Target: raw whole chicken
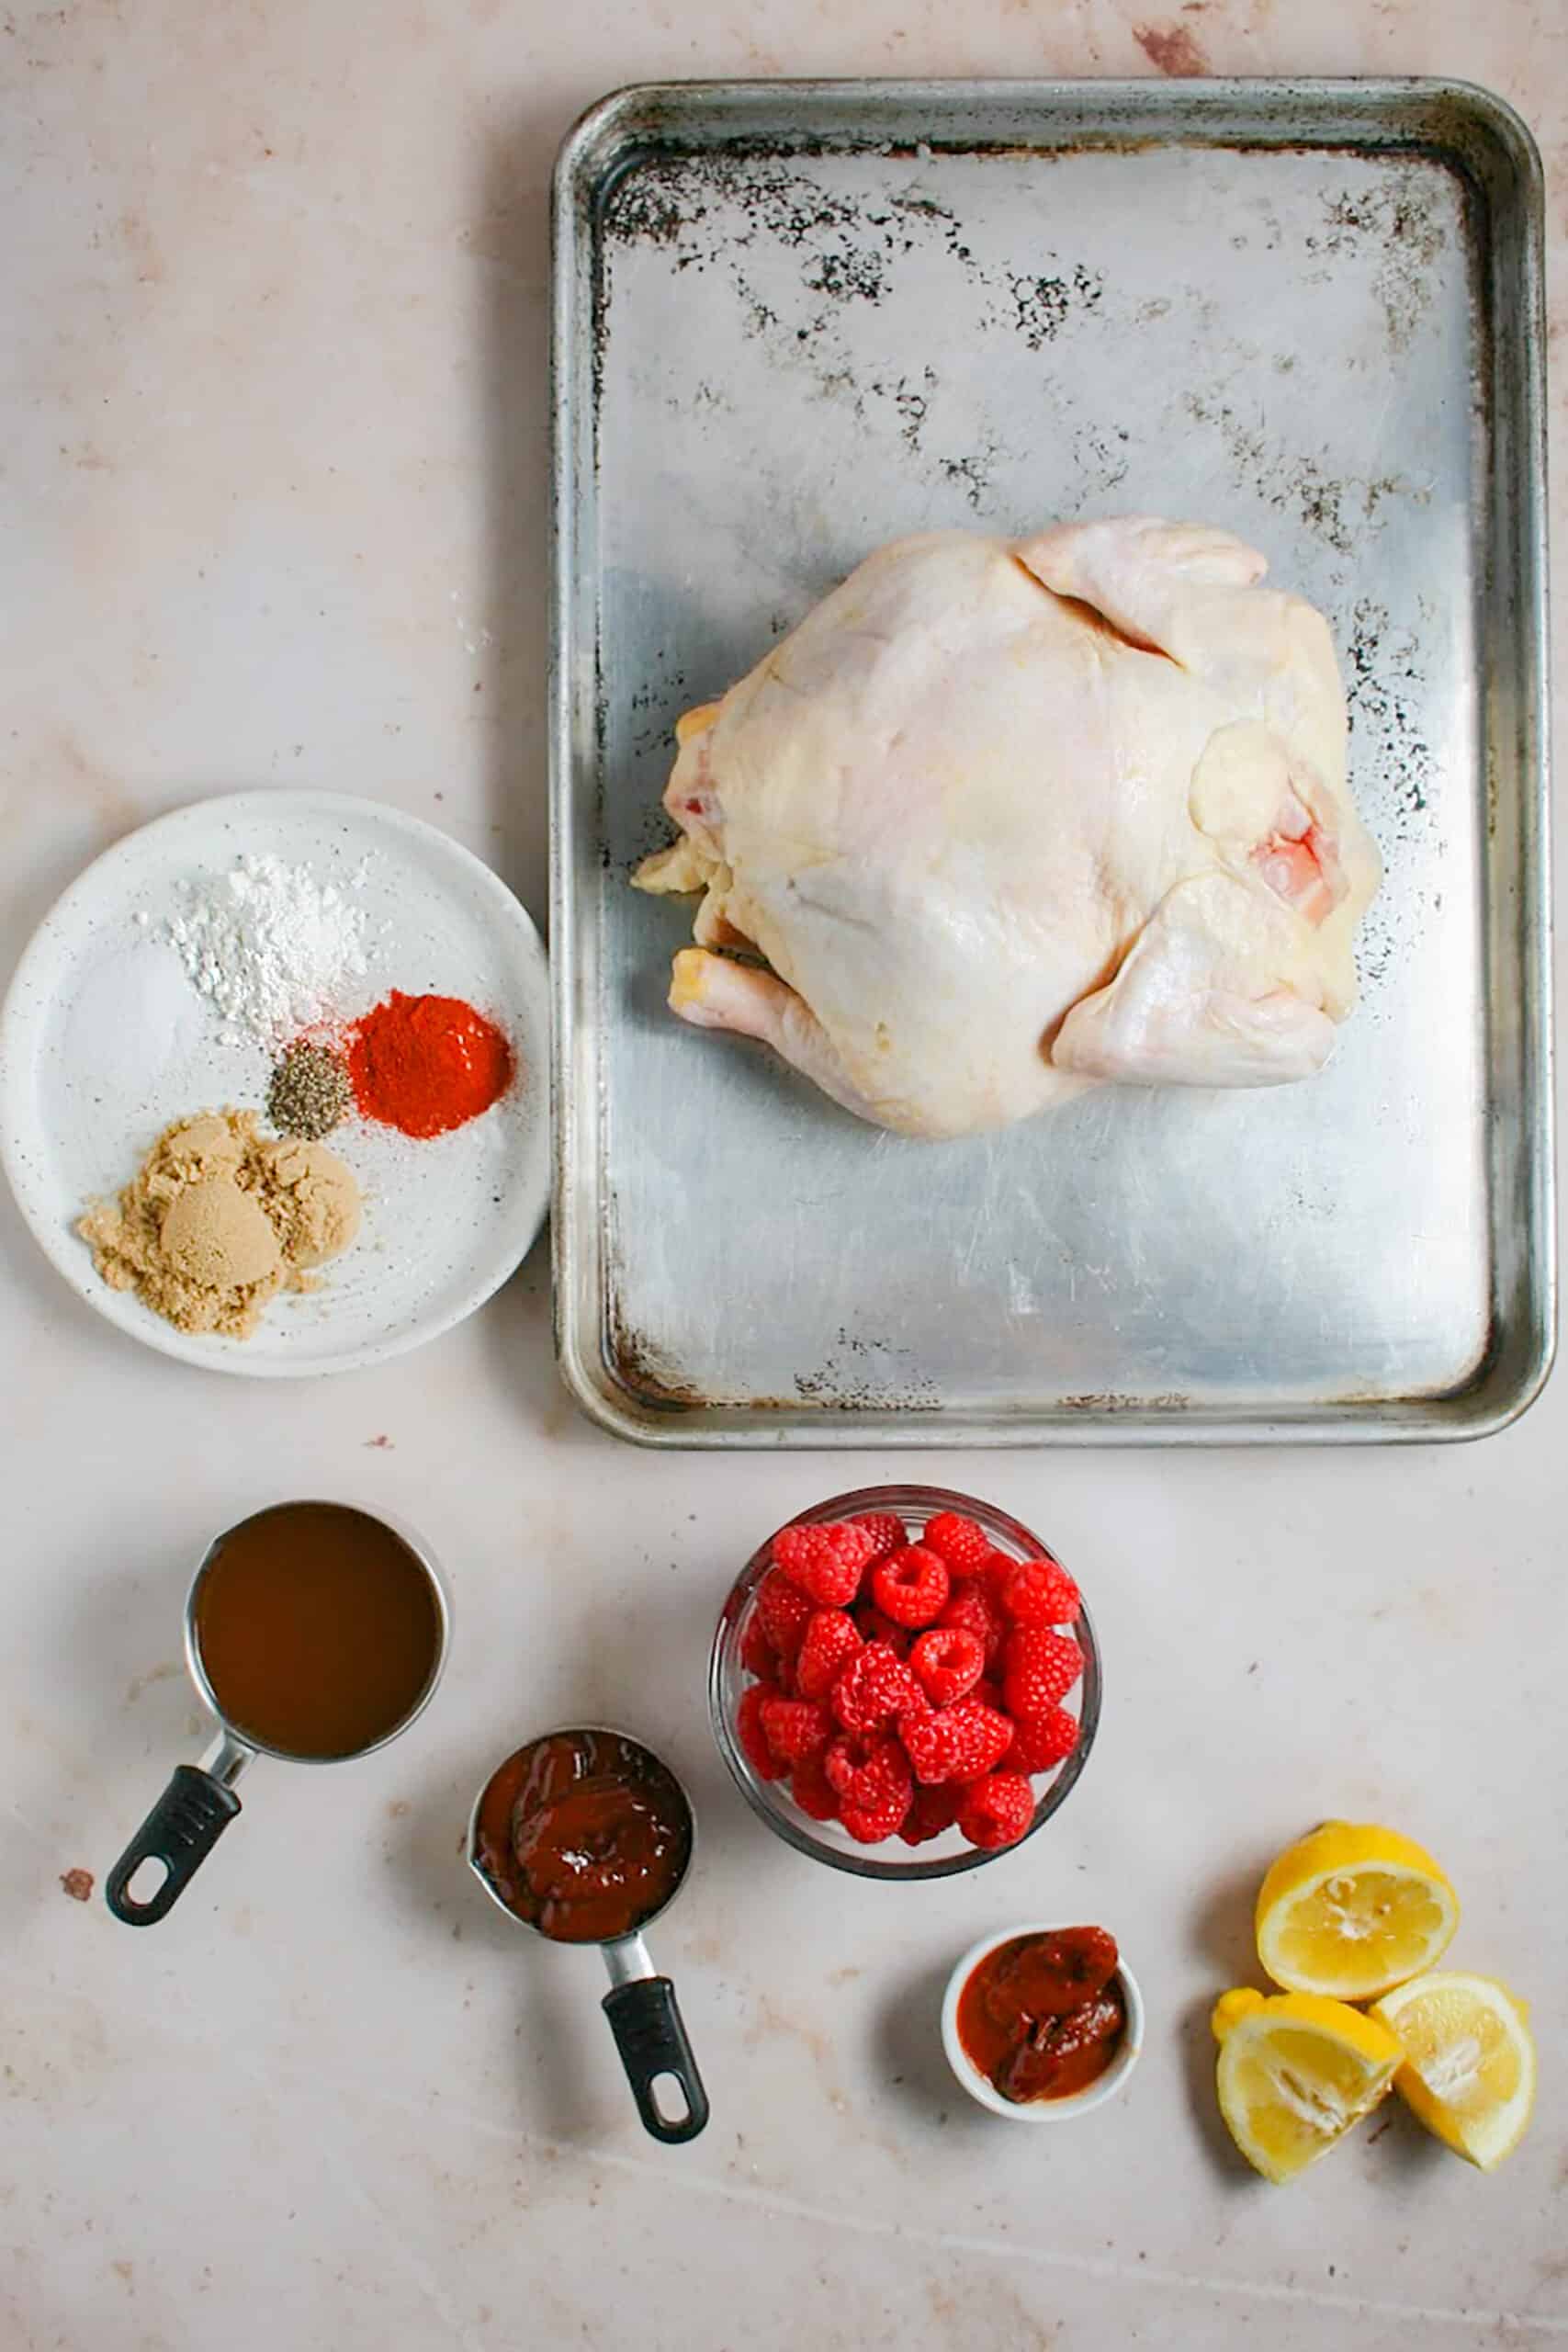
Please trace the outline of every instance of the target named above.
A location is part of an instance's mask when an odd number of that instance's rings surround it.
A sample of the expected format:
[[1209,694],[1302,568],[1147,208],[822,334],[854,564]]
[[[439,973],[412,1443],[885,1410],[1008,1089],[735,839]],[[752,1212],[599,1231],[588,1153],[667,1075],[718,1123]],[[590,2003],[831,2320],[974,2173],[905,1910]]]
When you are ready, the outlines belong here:
[[704,892],[691,947],[675,956],[670,1005],[685,1022],[763,1040],[837,1102],[874,1124],[917,1137],[951,1137],[1001,1126],[1103,1081],[1232,1087],[1284,1083],[1318,1071],[1354,999],[1353,933],[1381,879],[1378,855],[1348,796],[1345,705],[1326,623],[1306,602],[1258,586],[1265,560],[1223,531],[1134,517],[1052,527],[1018,544],[959,531],[911,537],[871,555],[723,698],[684,715],[665,803],[682,837],[637,870],[643,889]]

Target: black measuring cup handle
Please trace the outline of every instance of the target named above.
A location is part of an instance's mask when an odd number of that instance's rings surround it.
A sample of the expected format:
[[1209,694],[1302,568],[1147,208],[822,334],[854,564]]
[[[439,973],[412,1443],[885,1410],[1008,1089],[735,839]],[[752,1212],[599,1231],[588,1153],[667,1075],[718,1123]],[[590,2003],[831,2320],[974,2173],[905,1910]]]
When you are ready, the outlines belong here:
[[[107,1875],[105,1892],[109,1909],[119,1921],[135,1926],[150,1926],[164,1917],[221,1835],[241,1810],[241,1801],[222,1781],[197,1767],[183,1763],[175,1768],[165,1790]],[[162,1862],[165,1873],[161,1883],[144,1901],[130,1895],[130,1883],[142,1864],[151,1861]]]
[[[644,2126],[655,2140],[677,2144],[695,2138],[709,2121],[709,2104],[680,2012],[671,1979],[655,1975],[615,1985],[602,2000]],[[655,2084],[672,2076],[684,2100],[684,2115],[667,2119],[655,2099]]]

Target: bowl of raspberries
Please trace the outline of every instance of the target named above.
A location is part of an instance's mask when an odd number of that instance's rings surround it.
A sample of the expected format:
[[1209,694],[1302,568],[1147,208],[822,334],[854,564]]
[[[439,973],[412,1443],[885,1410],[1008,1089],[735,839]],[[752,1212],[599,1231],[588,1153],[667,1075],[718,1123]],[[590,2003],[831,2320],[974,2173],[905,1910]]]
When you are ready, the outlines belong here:
[[1032,1532],[993,1506],[942,1488],[885,1486],[836,1496],[800,1515],[761,1545],[730,1590],[710,1657],[709,1702],[716,1740],[746,1800],[771,1828],[801,1852],[864,1877],[938,1878],[976,1867],[1032,1836],[1061,1806],[1084,1768],[1100,1713],[1100,1664],[1092,1625],[1075,1580]]

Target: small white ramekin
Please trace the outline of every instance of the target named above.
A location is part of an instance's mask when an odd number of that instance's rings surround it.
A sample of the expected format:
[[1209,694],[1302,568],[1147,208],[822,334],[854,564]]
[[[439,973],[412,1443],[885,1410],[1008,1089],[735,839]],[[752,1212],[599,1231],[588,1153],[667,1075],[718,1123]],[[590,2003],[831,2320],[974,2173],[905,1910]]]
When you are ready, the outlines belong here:
[[1126,2082],[1141,2052],[1145,2029],[1144,2004],[1136,1981],[1122,1961],[1117,1973],[1126,2009],[1126,2025],[1116,2056],[1100,2076],[1079,2092],[1062,2098],[1021,2102],[1006,2099],[969,2059],[958,2037],[957,2014],[962,1991],[975,1969],[996,1950],[1021,1936],[1055,1933],[1070,1922],[1025,1922],[1010,1926],[975,1943],[957,1962],[949,1979],[942,2008],[941,2030],[944,2052],[956,2080],[980,2106],[1010,2120],[1029,2123],[1063,2122],[1079,2118],[1117,2095]]

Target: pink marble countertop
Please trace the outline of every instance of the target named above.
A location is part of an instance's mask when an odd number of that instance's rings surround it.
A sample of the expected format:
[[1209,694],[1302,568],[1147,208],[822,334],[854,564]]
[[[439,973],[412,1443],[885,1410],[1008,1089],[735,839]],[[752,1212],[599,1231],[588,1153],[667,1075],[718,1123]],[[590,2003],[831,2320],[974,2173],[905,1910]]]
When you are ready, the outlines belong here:
[[[1084,1573],[1115,1671],[1102,1754],[1041,1856],[930,1889],[854,1885],[765,1842],[724,1781],[701,1715],[695,1669],[725,1580],[757,1536],[826,1487],[877,1477],[883,1461],[645,1455],[589,1429],[556,1383],[543,1254],[474,1320],[419,1355],[327,1385],[224,1382],[140,1351],[73,1303],[0,1201],[7,1615],[0,1658],[7,2160],[0,2169],[0,2338],[8,2352],[502,2352],[537,2340],[700,2352],[837,2352],[879,2345],[986,2352],[1432,2351],[1568,2340],[1568,2109],[1564,2102],[1568,1387],[1562,1375],[1517,1428],[1472,1450],[900,1458],[899,1474],[971,1482],[1047,1533]],[[1500,90],[1532,123],[1548,165],[1552,337],[1568,325],[1568,19],[1546,0],[1171,1],[1146,15],[1107,0],[793,0],[562,9],[530,0],[205,0],[0,8],[4,634],[0,969],[80,865],[139,820],[205,792],[277,780],[370,793],[441,823],[499,866],[537,914],[544,899],[547,179],[564,129],[601,92],[640,77],[806,74],[1448,74]],[[1534,2132],[1504,2175],[1483,2181],[1395,2115],[1287,2192],[1269,2191],[1234,2161],[1212,2111],[1208,2005],[1246,1965],[1249,1895],[1267,1855],[1326,1811],[1398,1821],[1440,1850],[1466,1901],[1461,1955],[1535,1996],[1545,2080]],[[132,1937],[61,1876],[104,1868],[197,1728],[177,1648],[183,1586],[209,1534],[283,1486],[384,1505],[427,1529],[453,1577],[457,1637],[442,1700],[412,1736],[335,1778],[258,1768],[231,1839],[163,1929]],[[514,1735],[561,1718],[635,1719],[690,1779],[705,1833],[691,1886],[658,1934],[709,2076],[714,2124],[691,2149],[659,2151],[637,2128],[601,2018],[595,1962],[516,1936],[466,1880],[457,1851],[472,1789]],[[944,2074],[934,2018],[942,1974],[975,1935],[1043,1908],[1116,1928],[1149,2003],[1149,2043],[1131,2093],[1069,2133],[1016,2133],[967,2106]]]

